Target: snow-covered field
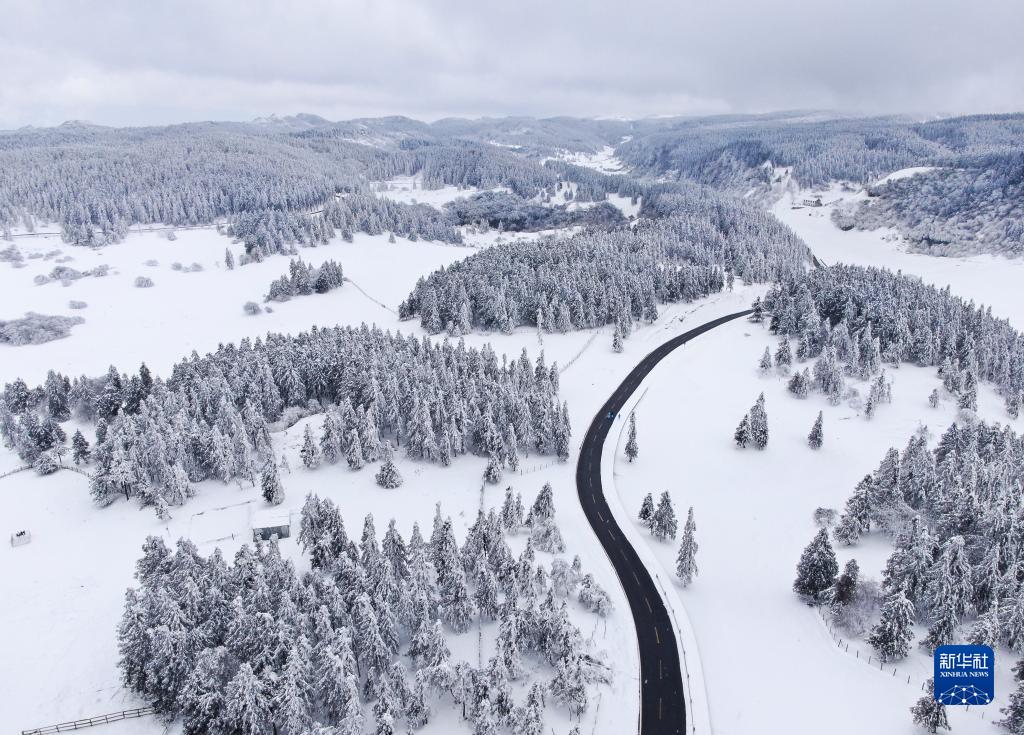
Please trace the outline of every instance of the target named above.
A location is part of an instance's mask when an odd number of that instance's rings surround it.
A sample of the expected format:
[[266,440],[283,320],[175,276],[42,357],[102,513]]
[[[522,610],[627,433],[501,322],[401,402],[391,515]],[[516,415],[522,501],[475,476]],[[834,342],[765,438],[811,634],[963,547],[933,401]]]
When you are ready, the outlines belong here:
[[374,188],[379,196],[399,202],[409,204],[420,203],[440,209],[446,204],[462,197],[469,197],[482,191],[474,187],[465,187],[461,188],[450,185],[435,189],[427,189],[423,188],[421,175],[395,177],[386,181],[376,183]]
[[[906,661],[880,669],[862,660],[874,652],[861,642],[840,650],[816,610],[803,604],[791,590],[799,554],[817,531],[811,515],[818,506],[841,509],[858,480],[875,469],[888,447],[901,448],[922,422],[936,438],[955,418],[955,402],[946,399],[935,411],[926,403],[929,392],[940,383],[933,370],[906,366],[888,372],[893,381],[893,404],[882,406],[870,422],[847,405],[833,407],[818,393],[800,401],[787,392],[784,378],[760,376],[756,363],[765,346],[777,342],[764,327],[739,319],[698,338],[662,362],[634,394],[641,456],[631,465],[622,454],[623,437],[610,437],[606,451],[617,448],[613,483],[621,502],[620,526],[628,524],[661,564],[656,573],[685,609],[698,642],[713,730],[718,733],[779,732],[806,733],[914,733],[909,711],[931,671],[932,657],[916,649]],[[681,528],[689,506],[695,507],[700,575],[691,587],[683,590],[673,577],[678,543],[657,542],[635,519],[644,495],[670,491]],[[767,450],[737,449],[732,438],[737,424],[763,390],[771,434]],[[879,579],[891,545],[875,534],[851,548],[837,547],[840,565],[856,557],[864,576]],[[991,732],[995,708],[950,708],[954,732]],[[979,398],[980,415],[1006,423],[1001,400],[986,386]],[[824,411],[825,442],[821,451],[810,450],[805,440],[818,411]],[[1004,706],[1012,686],[1008,664],[1000,664],[996,706]],[[1001,661],[1010,662],[1014,655],[1001,650]]]
[[[863,198],[863,192],[844,191],[838,184],[820,192],[815,192],[827,205],[820,207],[800,207],[802,200],[811,196],[812,192],[791,190],[775,203],[772,210],[776,217],[793,229],[827,265],[837,262],[884,267],[921,277],[925,282],[941,287],[950,285],[954,294],[991,307],[996,316],[1009,319],[1019,329],[1024,328],[1024,298],[1021,294],[1021,284],[1024,280],[1024,260],[990,255],[976,255],[965,257],[939,257],[909,252],[897,233],[889,228],[867,231],[854,230],[842,231],[830,220],[833,208]],[[890,175],[912,174],[907,170]]]
[[[471,248],[429,242],[387,241],[387,235],[356,234],[351,244],[337,237],[324,247],[300,249],[299,257],[315,266],[330,258],[340,262],[350,283],[328,293],[296,298],[284,303],[272,303],[273,312],[250,316],[241,308],[246,301],[261,303],[271,281],[288,272],[288,257],[275,257],[228,271],[224,263],[224,249],[229,246],[237,261],[242,248],[212,229],[181,230],[174,242],[156,233],[131,234],[121,243],[97,249],[68,246],[55,237],[20,239],[17,246],[27,256],[23,268],[0,262],[0,319],[18,318],[26,311],[84,317],[85,323],[73,328],[69,337],[40,345],[0,346],[0,385],[20,376],[32,385],[41,382],[49,368],[71,375],[99,375],[112,364],[126,372],[144,361],[157,374],[165,374],[175,362],[195,350],[203,354],[216,348],[219,343],[276,332],[297,332],[314,325],[382,323],[394,320],[393,314],[419,276],[471,254]],[[32,252],[45,253],[55,248],[74,259],[62,265],[85,271],[105,263],[112,268],[109,276],[81,278],[64,288],[59,281],[36,286],[34,276],[48,273],[57,265],[53,260],[27,259]],[[204,267],[201,272],[173,271],[174,261],[187,266],[195,262]],[[152,288],[133,288],[136,276],[147,276],[155,282]],[[87,302],[88,306],[79,310],[68,308],[69,299]]]

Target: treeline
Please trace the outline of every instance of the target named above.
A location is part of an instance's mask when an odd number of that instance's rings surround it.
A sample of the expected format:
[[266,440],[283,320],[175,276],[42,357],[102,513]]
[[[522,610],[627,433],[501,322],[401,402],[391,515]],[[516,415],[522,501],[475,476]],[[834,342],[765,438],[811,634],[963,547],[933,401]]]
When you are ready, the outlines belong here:
[[352,194],[327,201],[318,212],[312,213],[275,210],[265,210],[243,214],[233,219],[228,233],[244,242],[247,257],[257,261],[273,254],[295,254],[299,246],[314,246],[326,243],[339,232],[346,241],[351,241],[355,232],[377,235],[387,232],[414,240],[437,240],[452,243],[462,243],[461,235],[446,215],[427,205],[401,203],[368,194]]
[[868,189],[869,198],[859,203],[851,212],[834,209],[833,218],[840,227],[870,230],[882,227],[895,227],[916,250],[929,254],[947,256],[975,252],[996,253],[1013,256],[1024,254],[1024,153],[986,156],[952,168],[943,167],[888,182]]
[[568,456],[570,430],[567,407],[558,400],[558,371],[540,358],[533,365],[524,352],[518,360],[500,360],[489,345],[479,350],[363,327],[314,328],[297,336],[270,334],[266,339],[226,345],[202,358],[195,354],[174,366],[169,380],[154,379],[144,364],[136,375],[123,375],[112,367],[104,377],[70,379],[53,372],[46,385],[31,390],[20,380],[7,385],[0,406],[0,435],[29,463],[65,450],[59,423],[73,415],[98,423],[91,455],[90,491],[97,504],[110,504],[120,495],[162,508],[181,504],[194,493],[193,484],[207,479],[255,481],[260,472],[275,461],[270,439],[270,423],[287,421],[337,405],[360,422],[363,454],[383,454],[386,440],[403,447],[410,458],[446,464],[466,452],[488,457],[494,469],[517,464],[517,452]]
[[691,300],[722,290],[730,274],[750,282],[760,282],[802,273],[807,261],[807,248],[794,234],[763,211],[701,188],[671,186],[651,191],[643,206],[654,217],[610,232],[587,231],[567,239],[503,245],[490,248],[421,279],[399,310],[403,319],[419,315],[425,330],[461,334],[475,327],[507,332],[526,324],[553,332],[617,324],[625,336],[634,322],[655,320],[659,304]]
[[557,200],[564,187],[560,184],[555,187],[554,201],[548,204],[522,198],[506,192],[483,192],[448,203],[444,208],[455,225],[485,224],[489,227],[510,231],[533,231],[580,226],[606,229],[624,223],[625,219],[619,209],[606,202],[602,202],[571,209],[566,203],[559,204]]
[[[444,131],[409,120],[389,118],[363,124],[319,122],[313,126],[228,123],[200,123],[163,127],[114,129],[77,123],[54,128],[13,131],[0,135],[0,224],[5,230],[21,224],[32,230],[35,220],[60,223],[66,242],[98,245],[121,239],[132,224],[199,225],[248,214],[269,223],[274,212],[295,219],[286,223],[276,219],[270,233],[295,231],[289,242],[301,242],[298,231],[310,242],[322,235],[302,215],[319,210],[341,194],[367,194],[370,182],[421,172],[426,186],[459,185],[486,188],[503,186],[527,198],[557,184],[557,174],[529,158],[486,143],[461,140]],[[385,231],[455,242],[439,223],[427,224],[428,211],[368,198],[348,211],[328,213],[326,225],[344,231]],[[260,243],[260,251],[276,250]]]
[[897,118],[870,118],[809,121],[796,114],[697,119],[674,121],[668,128],[636,136],[616,147],[616,153],[636,174],[692,181],[740,193],[771,184],[779,167],[791,167],[794,179],[805,187],[823,186],[835,180],[867,184],[891,172],[912,166],[931,165],[958,166],[973,156],[1020,152],[1024,123],[1023,115],[979,116],[916,124]]
[[1024,337],[1006,321],[993,317],[990,309],[983,309],[952,295],[948,287],[941,290],[910,277],[883,269],[836,265],[812,270],[803,277],[772,287],[762,306],[771,314],[771,327],[775,332],[798,339],[797,357],[815,357],[829,350],[832,365],[843,361],[832,333],[837,326],[847,336],[837,341],[849,344],[850,355],[856,349],[856,363],[878,359],[895,365],[904,362],[939,367],[945,387],[957,397],[962,407],[976,410],[978,381],[991,381],[1004,398],[1009,415],[1017,417],[1024,399]]
[[[577,597],[583,606],[603,615],[610,610],[606,593],[581,568],[578,556],[571,565],[558,557],[548,566],[538,562],[531,541],[517,559],[504,536],[554,519],[550,485],[545,487],[524,522],[521,500],[507,500],[501,513],[480,511],[461,548],[439,505],[428,541],[415,523],[407,543],[393,519],[379,542],[372,514],[365,518],[360,539],[350,538],[335,504],[310,494],[302,510],[299,542],[313,568],[300,576],[275,543],[242,546],[229,565],[217,550],[204,559],[191,541],[181,539],[173,552],[157,537],[148,538],[135,569],[140,588],[128,590],[118,633],[121,672],[126,685],[168,716],[181,716],[185,734],[255,735],[273,730],[284,735],[318,732],[362,734],[370,724],[379,735],[424,727],[437,707],[458,709],[476,733],[494,735],[504,728],[529,735],[541,735],[549,699],[578,716],[589,707],[588,683],[604,678],[587,652],[582,633],[569,619],[567,598]],[[498,628],[492,656],[476,667],[451,655],[448,639],[493,621]],[[530,687],[521,702],[513,696],[512,683]]]
[[290,260],[288,273],[271,282],[264,300],[284,302],[295,296],[326,293],[343,285],[345,279],[342,266],[334,260],[327,260],[317,268],[298,259]]

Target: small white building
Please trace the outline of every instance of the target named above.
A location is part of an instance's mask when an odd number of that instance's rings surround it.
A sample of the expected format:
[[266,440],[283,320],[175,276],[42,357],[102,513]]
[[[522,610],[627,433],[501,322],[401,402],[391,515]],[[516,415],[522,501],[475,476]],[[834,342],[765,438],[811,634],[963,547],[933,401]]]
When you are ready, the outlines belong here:
[[268,541],[274,538],[280,539],[290,537],[290,529],[291,523],[290,514],[286,511],[270,508],[253,513],[251,521],[254,541]]
[[11,534],[10,539],[11,546],[14,547],[28,544],[31,540],[31,533],[27,530],[21,530]]

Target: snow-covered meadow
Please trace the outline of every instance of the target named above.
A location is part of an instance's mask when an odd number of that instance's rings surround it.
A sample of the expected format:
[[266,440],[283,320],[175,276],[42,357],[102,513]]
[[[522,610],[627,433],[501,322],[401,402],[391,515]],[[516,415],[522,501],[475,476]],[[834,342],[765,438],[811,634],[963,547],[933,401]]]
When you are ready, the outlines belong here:
[[[713,732],[738,733],[757,728],[790,732],[816,732],[824,721],[834,733],[914,733],[909,711],[931,671],[932,657],[916,648],[906,661],[879,669],[876,654],[870,667],[865,659],[875,653],[861,640],[840,649],[816,609],[806,606],[791,590],[798,558],[818,529],[811,517],[817,507],[842,508],[858,480],[874,471],[888,448],[902,448],[920,425],[927,425],[934,440],[957,416],[956,402],[947,397],[936,410],[928,406],[928,393],[941,384],[933,369],[905,366],[887,372],[893,383],[893,403],[881,406],[870,421],[846,403],[833,407],[818,393],[801,400],[789,393],[782,376],[761,376],[756,363],[767,344],[774,350],[776,340],[763,326],[739,319],[707,333],[667,357],[640,387],[623,413],[635,406],[641,455],[630,465],[623,454],[624,431],[614,438],[616,453],[612,483],[621,501],[619,524],[631,527],[633,537],[648,546],[660,565],[656,573],[688,617],[698,644]],[[681,528],[688,506],[695,508],[700,575],[688,589],[680,588],[674,573],[678,542],[657,542],[636,519],[644,494],[671,493]],[[765,395],[770,437],[766,450],[736,448],[732,432],[762,391]],[[878,579],[892,546],[884,536],[874,534],[853,547],[836,547],[841,563],[856,557],[864,577]],[[990,732],[994,708],[953,711],[950,719],[956,732]],[[979,416],[1006,424],[1002,401],[985,385],[979,395]],[[824,413],[824,446],[816,452],[807,446],[807,436],[819,411]],[[1012,686],[1008,665],[1000,664],[996,705],[1004,706]],[[1020,432],[1024,420],[1010,423]],[[1014,657],[1004,649],[1002,662]]]

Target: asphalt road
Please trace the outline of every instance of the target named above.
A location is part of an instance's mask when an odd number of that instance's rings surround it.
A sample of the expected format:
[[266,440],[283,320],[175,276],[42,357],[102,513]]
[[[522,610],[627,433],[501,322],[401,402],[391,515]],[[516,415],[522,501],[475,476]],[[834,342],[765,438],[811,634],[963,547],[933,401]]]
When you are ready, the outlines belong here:
[[674,632],[669,614],[651,576],[615,521],[604,497],[601,479],[601,459],[606,437],[616,425],[616,419],[608,417],[609,412],[616,416],[641,382],[661,360],[678,347],[715,327],[751,313],[746,310],[713,320],[669,340],[647,355],[629,374],[599,411],[583,439],[576,474],[577,489],[583,510],[611,561],[625,591],[635,623],[639,645],[641,685],[640,735],[682,735],[686,733],[687,717],[682,673]]

